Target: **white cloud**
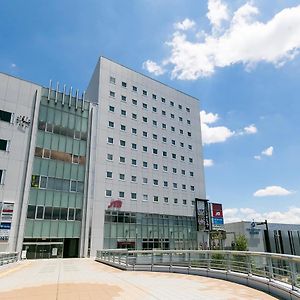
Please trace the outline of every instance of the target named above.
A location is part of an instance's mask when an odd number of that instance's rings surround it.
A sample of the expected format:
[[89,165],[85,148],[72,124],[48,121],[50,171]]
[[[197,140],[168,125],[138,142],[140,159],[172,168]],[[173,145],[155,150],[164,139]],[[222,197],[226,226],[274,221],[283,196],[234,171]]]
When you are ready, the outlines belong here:
[[258,197],[275,196],[284,196],[292,194],[293,192],[286,189],[282,187],[278,186],[268,186],[262,189],[257,190],[253,195],[253,196]]
[[[171,69],[171,77],[186,80],[194,80],[200,77],[205,77],[210,76],[215,72],[216,68],[222,68],[240,63],[244,64],[248,71],[252,69],[258,62],[265,62],[273,64],[277,67],[281,67],[288,61],[293,59],[299,53],[300,47],[300,5],[294,7],[283,9],[266,22],[260,22],[256,18],[260,11],[250,1],[232,13],[230,18],[225,4],[218,0],[208,1],[209,7],[208,17],[212,25],[212,32],[205,33],[204,39],[199,42],[196,35],[189,40],[184,32],[176,30],[173,34],[171,41],[167,42],[171,50],[169,57],[164,60],[164,68],[167,64]],[[226,26],[217,31],[215,29],[224,20],[228,21]]]
[[253,124],[250,125],[245,127],[244,130],[245,134],[253,134],[257,133],[257,129],[255,125]]
[[148,72],[152,73],[157,76],[164,74],[165,70],[160,66],[156,63],[150,60],[148,60],[143,63],[143,68],[147,70]]
[[227,5],[221,2],[223,1],[220,0],[209,0],[208,3],[208,11],[207,15],[206,15],[212,25],[216,27],[220,27],[221,23],[223,20],[227,20],[229,19],[229,15]]
[[15,63],[13,63],[9,66],[12,68],[16,68],[17,67]]
[[266,220],[271,223],[284,223],[288,224],[292,222],[294,224],[300,224],[300,207],[289,207],[287,211],[273,211],[265,213],[262,213],[250,208],[232,208],[224,209],[224,219],[225,223],[237,222],[242,221],[252,221],[253,219],[256,221],[262,221]]
[[187,18],[181,22],[175,23],[174,26],[175,29],[184,31],[192,28],[197,24],[194,21]]
[[218,119],[219,118],[217,114],[209,113],[204,112],[206,111],[201,111],[200,114],[201,121],[202,139],[203,144],[210,144],[224,142],[235,134],[235,132],[224,126],[217,126],[213,127],[208,125],[209,124],[215,123]]
[[273,154],[273,150],[274,150],[273,146],[271,146],[261,152],[262,154],[263,155],[268,156],[272,156]]
[[204,159],[203,164],[204,162],[204,167],[210,167],[214,165],[214,161],[211,159]]
[[260,155],[256,155],[255,154],[254,159],[259,160],[261,160],[261,156]]

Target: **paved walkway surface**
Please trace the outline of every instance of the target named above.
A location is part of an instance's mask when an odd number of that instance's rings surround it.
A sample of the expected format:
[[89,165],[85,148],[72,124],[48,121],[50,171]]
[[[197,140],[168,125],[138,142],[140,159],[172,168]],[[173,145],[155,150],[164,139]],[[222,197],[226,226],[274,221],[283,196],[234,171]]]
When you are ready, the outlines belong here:
[[93,300],[126,299],[130,300],[139,299],[145,300],[156,299],[169,300],[180,299],[184,300],[195,299],[224,300],[253,299],[265,300],[274,298],[262,292],[240,285],[221,280],[197,276],[178,274],[146,272],[138,272],[122,271],[94,261],[91,259],[55,259],[53,260],[33,260],[24,261],[14,264],[0,267],[0,300],[7,300]]

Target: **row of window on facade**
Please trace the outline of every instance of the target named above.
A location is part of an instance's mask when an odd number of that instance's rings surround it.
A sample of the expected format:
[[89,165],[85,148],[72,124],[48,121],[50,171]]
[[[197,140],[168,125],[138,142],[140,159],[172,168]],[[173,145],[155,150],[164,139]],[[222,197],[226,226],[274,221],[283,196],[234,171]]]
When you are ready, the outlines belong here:
[[74,139],[87,141],[87,132],[83,132],[65,127],[61,126],[63,125],[58,125],[50,123],[48,123],[44,121],[39,121],[38,124],[38,129],[45,132],[57,134],[73,138]]
[[63,179],[51,177],[39,175],[32,175],[31,184],[31,188],[35,188],[60,191],[67,192],[72,192],[83,193],[84,187],[84,182],[76,180],[73,180]]
[[[136,106],[138,105],[138,101],[135,99],[131,99],[131,101],[132,105]],[[142,104],[142,108],[146,110],[148,110],[148,104],[144,102]],[[121,101],[123,102],[127,102],[127,97],[123,95],[121,95]],[[152,106],[152,112],[157,114],[158,110],[156,106]],[[166,110],[161,110],[161,114],[164,116],[166,116],[167,115]],[[115,92],[110,91],[110,96],[113,98],[115,98]],[[175,119],[175,115],[174,113],[170,113],[170,117],[171,119]],[[183,122],[183,118],[182,116],[178,116],[178,120],[181,122]],[[186,123],[189,125],[191,125],[191,121],[188,119],[187,118]]]
[[42,206],[28,205],[27,216],[28,219],[37,219],[58,220],[77,221],[81,221],[82,217],[82,210],[79,208],[71,208],[46,206]]
[[[114,144],[114,140],[112,137],[108,137],[107,139],[107,143],[110,144]],[[121,140],[120,139],[119,144],[121,147],[125,147],[126,146],[126,142],[125,140]],[[157,148],[152,148],[152,154],[157,155],[158,155],[158,151],[159,152]],[[168,152],[166,151],[162,151],[162,156],[164,157],[168,157]],[[137,161],[136,159],[132,159],[131,162],[131,164],[136,166],[137,165]],[[132,143],[131,147],[133,148],[131,149],[137,150],[137,144],[133,143]],[[177,154],[173,153],[171,155],[172,159],[177,159]],[[184,162],[185,160],[185,156],[181,155],[180,156],[180,160]],[[193,163],[193,158],[190,157],[188,161],[190,162],[188,163]],[[147,162],[145,162],[145,166],[143,162],[143,167],[147,167]],[[122,160],[120,155],[120,162],[126,162]],[[147,148],[142,148],[146,150],[146,151],[142,150],[145,152],[149,151],[145,149]]]
[[[113,172],[109,171],[107,171],[106,174],[106,178],[111,179],[113,179]],[[135,175],[131,175],[131,182],[137,183],[138,181],[137,176]],[[123,173],[119,173],[119,180],[125,181],[125,174]],[[143,177],[142,179],[142,183],[144,184],[148,184],[148,179],[147,177]],[[159,184],[159,180],[157,179],[153,179],[153,184],[154,186],[158,186]],[[168,188],[169,186],[169,182],[167,181],[163,181],[163,187]],[[172,184],[173,189],[177,189],[178,188],[178,184],[174,182],[173,181],[173,186]],[[186,190],[187,189],[187,185],[186,184],[182,184],[181,186],[182,190]],[[190,185],[190,189],[191,191],[195,191],[195,187],[194,185]],[[184,171],[186,170],[181,170]]]
[[[123,109],[120,110],[120,115],[124,117],[128,116],[127,115],[127,111]],[[108,111],[114,113],[115,111],[115,107],[110,105],[109,104]],[[137,120],[138,118],[137,114],[132,112],[131,117],[133,120]],[[142,120],[144,123],[148,123],[148,118],[144,116],[143,115]],[[156,120],[152,120],[152,123],[154,127],[158,126],[158,122]],[[161,125],[162,129],[167,129],[167,125],[166,123],[162,123]],[[174,126],[170,126],[171,131],[174,132],[176,131],[176,128]],[[183,129],[181,129],[180,128],[179,133],[183,135],[184,133]],[[188,131],[187,134],[188,137],[191,137],[192,133]]]
[[85,164],[86,158],[85,156],[81,156],[69,153],[53,150],[37,147],[35,149],[35,156],[38,157],[46,159],[50,159],[57,160],[69,163],[78,164]]
[[[130,197],[130,199],[135,201],[138,200],[137,193],[135,192],[131,192]],[[105,191],[105,196],[108,197],[113,197],[113,191],[108,189],[106,190]],[[118,193],[118,197],[122,199],[126,198],[125,197],[125,192],[123,191],[119,191]],[[142,201],[148,201],[149,199],[149,195],[147,194],[143,194],[142,197]],[[153,198],[153,202],[158,203],[160,202],[159,199],[161,197],[154,195]],[[167,203],[166,204],[170,203],[169,201],[169,197],[162,197],[163,203]],[[179,198],[173,198],[173,203],[175,204],[179,204],[178,199]],[[183,205],[187,205],[187,199],[182,199],[182,203]],[[194,205],[196,201],[192,200],[190,205]]]
[[[126,125],[122,124],[120,124],[120,130],[125,132],[126,130]],[[142,135],[144,138],[148,138],[148,132],[146,131],[142,131]],[[110,128],[114,128],[114,122],[110,121],[109,120],[108,127]],[[131,128],[131,133],[135,135],[137,135],[137,129],[135,128]],[[154,133],[152,135],[152,139],[154,140],[158,140],[158,135]],[[167,137],[163,136],[162,137],[162,141],[163,143],[167,143]],[[176,146],[176,140],[172,139],[171,140],[171,145]],[[145,152],[149,151],[148,150],[147,146],[143,146],[143,151]],[[185,146],[184,142],[180,142],[180,147],[184,148]],[[190,150],[194,149],[193,148],[191,144],[188,144],[188,149]]]
[[[112,76],[110,76],[110,83],[115,85],[116,83],[116,78]],[[138,93],[138,87],[133,85],[132,86],[132,92]],[[123,81],[121,81],[121,85],[123,88],[127,88],[127,83]],[[148,91],[147,91],[143,89],[142,91],[142,95],[144,96],[148,96]],[[158,97],[157,95],[152,93],[152,99],[157,101]],[[175,102],[170,100],[169,103],[171,107],[175,107]],[[165,104],[166,104],[166,99],[163,97],[161,97],[161,102]],[[178,104],[178,109],[182,111],[183,107],[181,104]],[[110,94],[111,97],[115,97],[115,92],[111,91]],[[191,108],[187,107],[185,108],[186,112],[190,113],[190,109]]]

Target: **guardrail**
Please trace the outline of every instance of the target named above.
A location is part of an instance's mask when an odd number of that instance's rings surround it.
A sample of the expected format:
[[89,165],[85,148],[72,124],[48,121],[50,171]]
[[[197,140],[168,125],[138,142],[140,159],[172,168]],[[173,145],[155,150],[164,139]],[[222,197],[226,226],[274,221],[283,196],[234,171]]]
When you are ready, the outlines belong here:
[[234,282],[246,285],[263,291],[284,299],[300,299],[300,256],[286,255],[267,253],[254,252],[232,251],[204,250],[154,250],[148,251],[138,250],[132,251],[125,249],[97,250],[96,260],[124,270],[141,271],[152,271],[169,272],[199,275],[228,280]]
[[16,252],[9,253],[7,252],[0,252],[0,266],[11,263],[18,261],[18,253]]

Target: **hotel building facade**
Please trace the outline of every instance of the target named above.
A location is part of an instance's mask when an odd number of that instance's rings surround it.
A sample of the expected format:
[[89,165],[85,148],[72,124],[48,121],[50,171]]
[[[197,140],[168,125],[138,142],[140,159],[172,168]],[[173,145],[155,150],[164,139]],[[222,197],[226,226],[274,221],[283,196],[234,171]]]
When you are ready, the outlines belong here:
[[82,95],[65,87],[45,87],[0,73],[0,251],[26,251],[27,258],[76,257],[94,256],[97,249],[110,248],[151,249],[193,249],[208,247],[208,230],[197,227],[195,199],[205,199],[205,191],[199,107],[199,100],[105,58],[100,57],[86,91]]

